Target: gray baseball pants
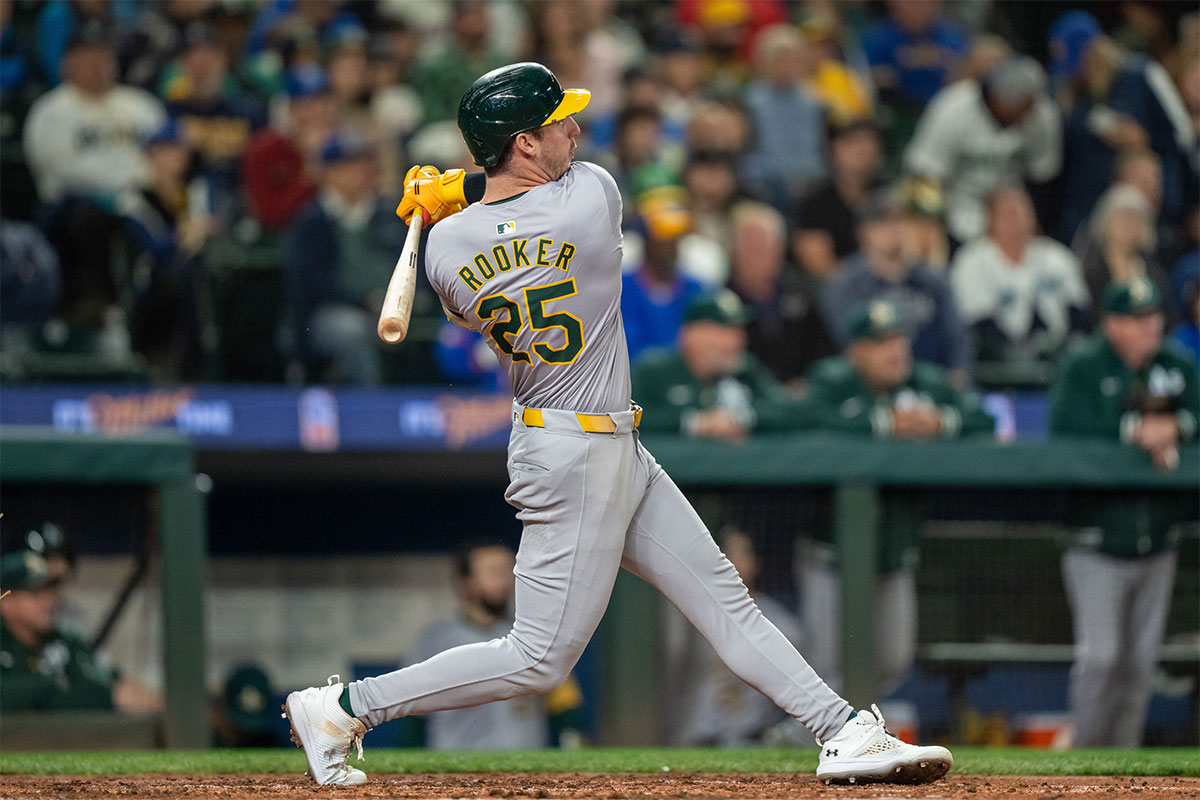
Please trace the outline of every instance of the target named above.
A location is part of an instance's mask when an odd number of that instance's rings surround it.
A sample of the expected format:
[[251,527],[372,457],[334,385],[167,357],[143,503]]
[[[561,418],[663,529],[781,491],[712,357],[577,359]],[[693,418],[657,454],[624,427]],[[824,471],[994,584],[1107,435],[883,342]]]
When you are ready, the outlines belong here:
[[1127,559],[1112,557],[1088,548],[1075,547],[1065,552],[1062,563],[1063,578],[1074,624],[1075,655],[1070,677],[1070,703],[1077,747],[1140,747],[1159,647],[1163,637],[1176,573],[1177,552],[1169,551],[1143,558]]
[[516,404],[507,465],[511,481],[505,496],[525,526],[516,561],[515,625],[508,637],[455,648],[404,669],[349,684],[349,699],[356,715],[370,727],[398,717],[474,705],[552,690],[567,678],[604,614],[619,568],[623,567],[654,585],[698,628],[730,669],[823,739],[831,738],[848,719],[853,709],[818,676],[786,638],[759,611],[739,577],[687,500],[639,441],[632,412],[612,413],[617,430],[611,434],[584,433],[573,412],[543,410],[544,428],[527,427]]

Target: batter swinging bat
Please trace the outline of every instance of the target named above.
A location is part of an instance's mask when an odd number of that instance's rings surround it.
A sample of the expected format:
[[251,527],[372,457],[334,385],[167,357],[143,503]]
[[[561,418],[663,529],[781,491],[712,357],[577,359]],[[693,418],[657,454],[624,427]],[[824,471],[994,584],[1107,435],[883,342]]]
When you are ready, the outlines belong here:
[[403,248],[388,285],[380,314],[377,332],[381,339],[391,345],[403,341],[408,332],[417,277],[417,256],[423,217],[422,213],[414,213],[412,217]]

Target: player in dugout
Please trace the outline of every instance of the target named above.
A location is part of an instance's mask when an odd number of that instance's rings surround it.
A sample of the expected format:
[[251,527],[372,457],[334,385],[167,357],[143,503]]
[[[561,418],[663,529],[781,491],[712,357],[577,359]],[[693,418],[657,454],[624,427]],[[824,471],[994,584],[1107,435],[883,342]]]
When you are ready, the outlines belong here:
[[318,784],[362,784],[367,776],[346,762],[369,728],[395,718],[548,692],[565,681],[600,622],[621,567],[650,582],[687,616],[736,674],[810,729],[822,744],[816,776],[822,781],[927,783],[944,775],[953,763],[948,749],[907,745],[887,731],[877,708],[856,710],[823,681],[785,637],[761,614],[735,570],[687,500],[638,439],[642,410],[633,403],[627,349],[620,313],[622,237],[620,192],[611,175],[592,163],[572,161],[581,129],[573,117],[588,106],[589,91],[563,88],[555,76],[539,63],[518,63],[484,74],[466,91],[459,105],[458,123],[475,162],[487,175],[468,188],[463,171],[410,170],[398,214],[406,222],[414,213],[428,214],[431,226],[424,252],[424,269],[450,320],[484,335],[508,371],[514,395],[506,499],[524,525],[516,566],[515,621],[508,636],[447,650],[422,663],[346,685],[333,675],[325,685],[291,693],[284,706],[296,743],[304,749],[310,775]]
[[[1177,524],[1197,519],[1193,498],[1150,491],[1106,491],[1081,492],[1075,497],[1076,541],[1063,557],[1062,572],[1075,632],[1075,655],[1069,691],[1076,746],[1137,748],[1141,744],[1158,651],[1165,630],[1177,565]],[[1188,356],[1163,341],[1164,317],[1156,284],[1145,276],[1109,286],[1103,295],[1101,329],[1068,356],[1052,393],[1051,434],[1117,440],[1143,450],[1158,469],[1168,471],[1177,468],[1179,444],[1197,439],[1197,414],[1200,410],[1200,376]]]
[[[821,429],[893,440],[945,439],[994,431],[994,419],[981,408],[974,395],[954,389],[945,369],[927,362],[914,362],[910,326],[893,303],[875,299],[851,311],[848,326],[850,341],[843,355],[821,360],[808,371],[804,417]],[[910,489],[890,488],[881,512],[875,608],[878,691],[883,696],[898,688],[913,665],[917,643],[917,596],[915,570],[917,562],[919,529],[923,519],[923,494]],[[829,503],[818,503],[812,539],[805,541],[800,555],[802,602],[810,660],[834,687],[841,686],[840,581]]]
[[[564,683],[545,696],[525,696],[479,706],[435,712],[424,718],[424,742],[429,749],[439,750],[541,749],[549,746],[553,732],[561,744],[578,743],[580,710],[584,699],[575,677],[568,677]],[[460,607],[454,616],[434,622],[422,631],[412,649],[410,663],[418,663],[454,647],[501,638],[512,629],[515,554],[510,547],[498,540],[479,538],[464,543],[455,554],[455,588]]]

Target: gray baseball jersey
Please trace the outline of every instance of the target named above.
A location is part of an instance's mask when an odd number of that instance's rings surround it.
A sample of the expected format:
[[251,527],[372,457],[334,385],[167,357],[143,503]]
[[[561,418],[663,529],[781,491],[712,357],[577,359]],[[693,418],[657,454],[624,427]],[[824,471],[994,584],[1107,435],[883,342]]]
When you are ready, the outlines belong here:
[[[503,701],[473,707],[439,711],[428,715],[426,742],[428,748],[436,750],[522,749],[546,748],[549,743],[549,725],[545,699],[540,696],[528,695]],[[512,621],[501,621],[486,629],[478,628],[457,615],[431,625],[422,632],[412,650],[411,659],[414,663],[426,660],[442,652],[458,646],[501,638],[509,633]]]
[[631,396],[627,348],[620,313],[621,281],[621,200],[616,183],[606,171],[587,162],[575,162],[562,178],[495,204],[477,203],[431,227],[426,249],[426,274],[447,309],[483,335],[507,369],[515,399],[523,406],[597,413],[628,410]]

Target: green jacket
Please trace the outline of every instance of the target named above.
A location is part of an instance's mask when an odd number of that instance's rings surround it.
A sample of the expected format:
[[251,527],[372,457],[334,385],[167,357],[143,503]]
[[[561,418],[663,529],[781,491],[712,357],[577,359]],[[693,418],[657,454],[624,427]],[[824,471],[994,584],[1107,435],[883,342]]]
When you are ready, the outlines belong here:
[[[1143,370],[1131,370],[1121,361],[1102,332],[1098,332],[1069,353],[1052,390],[1051,435],[1096,437],[1128,442],[1142,413],[1176,413],[1183,441],[1194,441],[1197,435],[1197,415],[1200,411],[1200,382],[1195,366],[1187,357],[1164,345]],[[1196,517],[1190,498],[1158,493],[1114,492],[1078,493],[1074,521],[1084,527],[1080,542],[1116,557],[1129,558],[1154,554],[1173,546],[1170,530],[1177,523]]]
[[[839,356],[827,358],[813,365],[808,372],[805,415],[819,428],[882,438],[890,437],[889,411],[895,406],[918,400],[936,405],[941,413],[945,438],[992,431],[995,423],[972,396],[965,396],[950,385],[944,370],[934,364],[916,363],[908,381],[889,395],[877,395],[864,384],[848,359]],[[917,563],[919,534],[924,518],[924,493],[917,490],[894,488],[882,492],[878,565],[881,572],[891,572],[913,567]],[[828,509],[818,506],[813,538],[828,544],[832,542],[833,534],[831,514]],[[817,549],[827,558],[833,559],[833,550]]]
[[783,386],[755,356],[746,353],[737,372],[713,383],[703,383],[691,372],[682,356],[678,352],[661,350],[648,353],[636,362],[632,374],[633,398],[645,409],[640,427],[643,432],[689,433],[690,421],[700,412],[722,407],[742,420],[752,432],[791,431],[806,425],[798,415],[800,405],[789,398]]
[[938,366],[926,363],[915,363],[909,380],[888,395],[878,395],[865,385],[852,365],[846,357],[836,356],[821,360],[810,369],[807,376],[806,415],[821,429],[867,434],[879,438],[888,438],[890,434],[889,412],[896,406],[917,401],[932,403],[941,411],[944,438],[951,438],[966,434],[994,431],[994,419],[981,408],[974,395],[965,395],[951,386],[945,371]]
[[46,638],[40,648],[31,649],[23,645],[0,621],[0,709],[7,710],[113,709],[113,689],[116,682],[116,673],[98,663],[94,650],[75,634],[58,629]]

